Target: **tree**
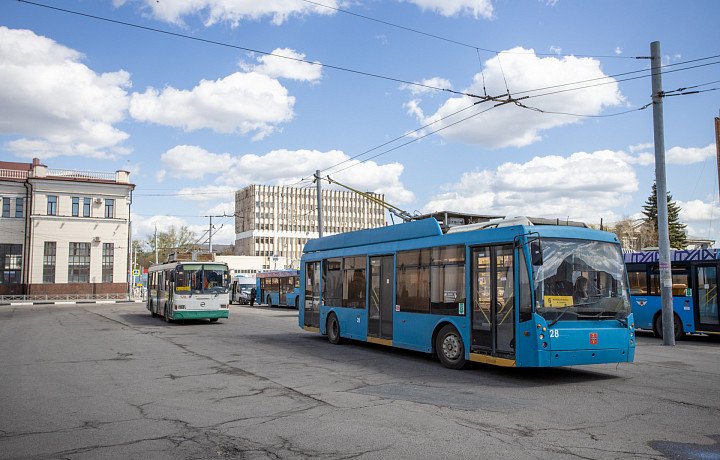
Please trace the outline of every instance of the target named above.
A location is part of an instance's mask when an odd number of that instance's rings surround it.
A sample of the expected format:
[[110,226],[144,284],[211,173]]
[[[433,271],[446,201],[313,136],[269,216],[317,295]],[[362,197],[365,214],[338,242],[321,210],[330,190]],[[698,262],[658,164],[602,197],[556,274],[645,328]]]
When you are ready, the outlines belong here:
[[[681,223],[679,220],[680,207],[673,201],[671,195],[667,192],[667,198],[668,220],[670,247],[676,249],[684,249],[687,245],[686,232],[685,234],[686,225]],[[654,235],[653,238],[654,246],[658,246],[658,239],[657,234],[658,222],[657,199],[657,188],[655,183],[653,183],[652,192],[646,201],[642,212],[645,217],[644,230]]]
[[[163,263],[167,258],[168,254],[178,251],[189,251],[195,249],[197,237],[195,233],[186,226],[182,226],[178,229],[173,225],[166,230],[157,232],[158,262]],[[133,241],[133,250],[137,249],[137,255],[138,265],[147,267],[155,262],[155,233],[147,235],[145,240],[137,240]]]

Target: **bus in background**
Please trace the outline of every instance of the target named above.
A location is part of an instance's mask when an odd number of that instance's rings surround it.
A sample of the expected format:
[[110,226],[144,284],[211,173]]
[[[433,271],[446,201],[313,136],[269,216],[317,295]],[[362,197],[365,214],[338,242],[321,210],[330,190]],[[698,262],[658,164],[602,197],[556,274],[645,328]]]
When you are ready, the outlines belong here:
[[538,367],[606,363],[633,362],[635,349],[633,324],[625,267],[619,242],[613,234],[587,228],[584,224],[524,218],[502,219],[450,228],[445,235],[436,220],[431,218],[375,229],[363,230],[311,240],[305,246],[301,264],[301,291],[303,295],[298,325],[306,330],[326,334],[333,345],[344,338],[436,354],[445,367],[459,369],[468,361],[505,366],[525,366]]
[[264,303],[270,306],[287,306],[299,308],[299,270],[274,270],[264,272],[256,273],[257,283],[256,287],[258,303]]
[[[719,269],[718,249],[699,249],[695,250],[671,250],[672,288],[675,338],[679,339],[686,333],[695,333],[720,334],[720,319],[717,294]],[[637,328],[653,330],[655,336],[662,337],[662,324],[660,288],[659,259],[658,251],[626,252],[624,257],[628,272],[631,297],[631,304]]]
[[251,290],[256,287],[256,277],[235,276],[232,281],[230,288],[230,303],[246,304],[250,304]]
[[229,272],[227,264],[209,261],[183,261],[173,260],[166,263],[152,266],[148,269],[148,285],[147,308],[151,313],[153,317],[163,316],[166,321],[196,319],[208,319],[212,322],[229,317]]

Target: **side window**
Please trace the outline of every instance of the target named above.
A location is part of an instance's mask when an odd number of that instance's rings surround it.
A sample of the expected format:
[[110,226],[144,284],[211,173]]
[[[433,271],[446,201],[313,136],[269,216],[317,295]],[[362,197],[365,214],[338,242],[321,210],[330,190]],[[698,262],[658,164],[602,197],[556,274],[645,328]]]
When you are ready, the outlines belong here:
[[430,306],[432,314],[455,315],[465,315],[465,246],[459,245],[431,248],[430,282]]
[[631,295],[648,295],[648,279],[646,266],[641,264],[629,264],[627,267],[628,272],[629,286]]
[[343,285],[342,280],[342,258],[323,259],[323,304],[330,306],[342,306],[342,289]]
[[366,256],[359,256],[357,257],[350,257],[344,258],[343,277],[343,301],[342,305],[346,307],[357,308],[365,308],[366,304],[365,298],[366,288]]
[[[688,267],[684,266],[672,266],[672,292],[673,296],[686,296],[686,290],[689,286],[689,282]],[[661,295],[661,290],[659,268],[656,266],[652,268],[650,275],[650,295]]]
[[402,312],[407,312],[430,313],[430,249],[421,249],[417,250],[397,252],[397,271],[396,276],[397,282],[397,304]]

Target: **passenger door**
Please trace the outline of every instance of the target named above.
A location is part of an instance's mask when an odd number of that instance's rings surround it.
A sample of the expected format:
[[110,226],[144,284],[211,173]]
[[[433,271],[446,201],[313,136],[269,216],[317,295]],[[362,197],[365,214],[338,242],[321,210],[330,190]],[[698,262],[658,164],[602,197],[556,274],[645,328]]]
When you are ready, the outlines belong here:
[[477,352],[485,354],[507,356],[514,356],[515,352],[514,261],[513,257],[514,249],[512,244],[494,246],[476,247],[471,249],[471,282],[472,286],[471,337],[471,352]]
[[368,307],[368,336],[384,339],[392,339],[393,331],[393,288],[395,283],[394,278],[393,256],[389,255],[387,256],[378,256],[370,257],[370,287]]
[[699,321],[699,326],[696,330],[715,331],[720,331],[720,314],[718,308],[718,274],[716,265],[695,266],[695,277],[697,284],[695,291],[698,295],[695,303],[698,307],[696,317]]
[[320,262],[310,262],[305,264],[305,291],[304,314],[304,325],[308,327],[319,328],[320,322],[320,302],[321,296],[320,281],[321,277],[320,270]]

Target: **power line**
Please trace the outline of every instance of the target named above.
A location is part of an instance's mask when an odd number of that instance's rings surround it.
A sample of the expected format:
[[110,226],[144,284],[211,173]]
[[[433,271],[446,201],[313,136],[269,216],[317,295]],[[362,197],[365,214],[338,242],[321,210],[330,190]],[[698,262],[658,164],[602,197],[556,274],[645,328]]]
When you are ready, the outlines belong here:
[[[496,54],[504,53],[507,54],[525,54],[529,55],[534,53],[506,51],[501,51],[487,48],[452,39],[435,34],[383,20],[364,15],[340,8],[324,4],[310,0],[301,0],[304,2],[353,16],[410,32],[446,42],[480,51]],[[587,57],[606,58],[629,59],[643,59],[647,56],[631,56],[609,55],[570,54],[558,53],[536,53],[535,51],[534,55],[543,56],[564,56]]]
[[230,48],[249,52],[288,60],[323,67],[369,77],[381,79],[418,87],[472,97],[480,97],[469,93],[465,93],[446,88],[442,88],[420,83],[382,75],[315,61],[311,61],[295,57],[276,54],[269,52],[250,48],[219,41],[201,38],[175,32],[118,20],[67,9],[57,7],[25,0],[17,0],[20,2],[26,4],[97,20],[167,35]]

